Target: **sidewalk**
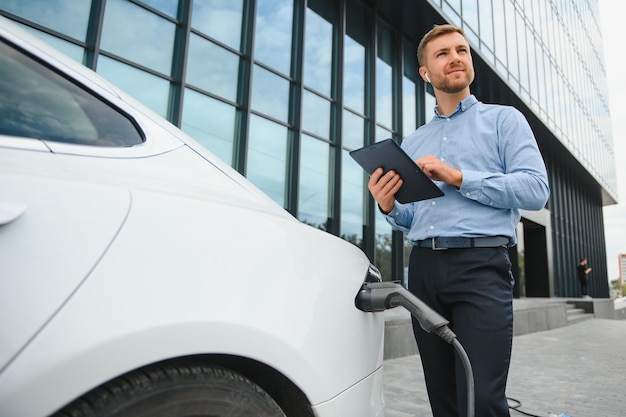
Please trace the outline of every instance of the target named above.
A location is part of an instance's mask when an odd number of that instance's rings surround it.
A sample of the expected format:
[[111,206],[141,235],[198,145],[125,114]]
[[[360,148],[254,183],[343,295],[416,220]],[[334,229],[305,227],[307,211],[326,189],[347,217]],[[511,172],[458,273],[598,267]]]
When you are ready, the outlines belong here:
[[[506,396],[521,402],[520,410],[530,414],[547,417],[551,414],[565,414],[572,417],[622,417],[626,415],[626,325],[626,320],[590,319],[579,323],[551,330],[515,336],[513,340],[513,351]],[[386,417],[432,417],[424,383],[420,359],[418,354],[384,361],[384,374]],[[525,415],[512,410],[511,417]],[[517,403],[510,401],[511,407]]]

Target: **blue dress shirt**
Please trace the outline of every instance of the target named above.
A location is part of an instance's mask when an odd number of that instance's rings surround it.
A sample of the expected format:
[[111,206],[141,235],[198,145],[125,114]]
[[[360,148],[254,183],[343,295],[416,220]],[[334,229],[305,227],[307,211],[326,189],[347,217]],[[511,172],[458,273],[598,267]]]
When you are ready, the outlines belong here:
[[440,182],[435,182],[446,195],[438,198],[407,204],[395,203],[394,209],[385,217],[390,224],[397,229],[408,233],[407,238],[413,242],[433,237],[462,237],[507,236],[511,245],[516,243],[515,229],[520,219],[519,209],[540,210],[545,206],[550,193],[545,165],[528,122],[518,110],[509,106],[484,104],[471,95],[459,103],[454,113],[448,116],[441,116],[435,107],[435,117],[404,139],[401,146],[413,160],[429,154],[436,156],[449,165],[462,171],[463,180],[460,188]]

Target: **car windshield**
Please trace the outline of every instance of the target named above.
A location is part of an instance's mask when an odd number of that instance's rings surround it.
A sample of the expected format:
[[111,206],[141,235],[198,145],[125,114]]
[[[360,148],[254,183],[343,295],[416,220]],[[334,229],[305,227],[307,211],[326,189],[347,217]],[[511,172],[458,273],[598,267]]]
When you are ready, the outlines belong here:
[[6,43],[0,41],[0,134],[59,142],[108,147],[125,147],[143,143],[143,137],[130,119],[99,98],[65,78],[53,70]]

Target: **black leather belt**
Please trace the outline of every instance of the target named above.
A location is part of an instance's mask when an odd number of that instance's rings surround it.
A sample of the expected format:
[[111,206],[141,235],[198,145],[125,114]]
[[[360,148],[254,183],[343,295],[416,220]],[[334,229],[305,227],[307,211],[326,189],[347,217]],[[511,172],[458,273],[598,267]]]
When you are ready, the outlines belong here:
[[418,247],[429,248],[436,250],[454,249],[463,248],[477,248],[494,247],[507,246],[509,242],[509,238],[502,236],[496,236],[492,237],[480,237],[476,238],[454,237],[435,237],[414,242],[414,245]]

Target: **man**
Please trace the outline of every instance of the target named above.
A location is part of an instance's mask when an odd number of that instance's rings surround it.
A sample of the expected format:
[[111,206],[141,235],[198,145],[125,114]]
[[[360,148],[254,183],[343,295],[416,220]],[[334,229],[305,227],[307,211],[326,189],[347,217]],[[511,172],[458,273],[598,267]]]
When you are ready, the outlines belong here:
[[[444,197],[407,204],[396,203],[394,196],[403,182],[393,170],[384,174],[381,167],[371,175],[368,187],[391,226],[405,232],[414,245],[409,261],[409,290],[445,317],[469,356],[473,369],[475,385],[475,416],[510,416],[505,393],[512,343],[512,294],[513,280],[507,247],[517,244],[515,230],[520,218],[519,209],[538,210],[543,208],[550,194],[545,166],[531,129],[522,114],[513,107],[483,104],[470,94],[470,85],[474,79],[474,70],[468,42],[462,30],[450,25],[435,26],[425,35],[418,47],[419,73],[424,80],[432,84],[437,102],[433,119],[405,138],[401,146],[445,193]],[[414,319],[413,327],[421,358],[431,407],[435,417],[466,416],[466,384],[464,369],[452,346],[433,334],[425,333]]]
[[588,266],[588,261],[585,257],[581,258],[577,267],[577,272],[578,278],[580,285],[582,298],[587,299],[591,298],[588,291],[588,276],[592,269],[592,268]]

